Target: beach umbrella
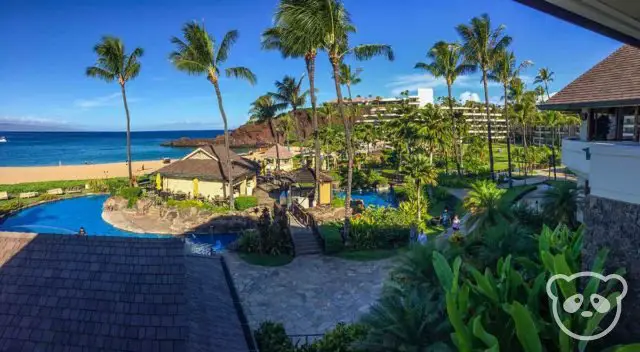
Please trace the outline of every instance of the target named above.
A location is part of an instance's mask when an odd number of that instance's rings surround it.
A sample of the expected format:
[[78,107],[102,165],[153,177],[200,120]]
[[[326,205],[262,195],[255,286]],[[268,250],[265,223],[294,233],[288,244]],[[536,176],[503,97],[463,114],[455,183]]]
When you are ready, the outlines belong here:
[[198,188],[198,182],[199,182],[197,178],[194,178],[193,181],[193,194],[194,198],[198,196],[199,195]]
[[162,188],[162,178],[160,174],[158,172],[156,175],[156,188],[157,190],[161,190]]

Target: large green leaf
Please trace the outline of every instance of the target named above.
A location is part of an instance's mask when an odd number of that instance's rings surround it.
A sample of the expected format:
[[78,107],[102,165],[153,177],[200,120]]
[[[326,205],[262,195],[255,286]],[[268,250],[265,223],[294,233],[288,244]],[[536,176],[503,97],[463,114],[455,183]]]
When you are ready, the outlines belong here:
[[[589,336],[594,335],[594,333],[599,326],[602,319],[606,316],[610,314],[615,314],[617,305],[617,299],[621,293],[619,292],[614,292],[609,295],[605,298],[610,302],[611,308],[609,312],[602,314],[595,311],[593,316],[587,320],[587,324],[582,333],[583,336]],[[581,352],[586,350],[587,345],[588,341],[580,341],[578,345]]]
[[473,334],[483,342],[488,348],[486,351],[493,352],[500,352],[499,346],[499,342],[497,338],[493,335],[487,332],[484,328],[481,321],[481,316],[477,316],[472,320],[473,330]]
[[516,326],[516,334],[525,352],[542,352],[542,345],[538,335],[538,331],[529,311],[518,302],[515,302],[509,306],[509,312],[513,319]]
[[601,352],[636,352],[640,351],[640,343],[634,343],[636,344],[623,345],[613,346]]
[[476,283],[477,284],[473,287],[481,294],[485,296],[491,300],[495,304],[499,304],[499,299],[495,287],[487,276],[490,276],[490,274],[486,274],[483,276],[477,269],[470,267],[470,271]]
[[435,272],[442,286],[446,292],[452,291],[453,275],[452,270],[444,256],[435,250],[433,253],[433,259],[432,259]]
[[[554,274],[560,274],[564,275],[568,277],[573,274],[567,263],[565,259],[564,255],[555,255],[554,258]],[[571,297],[576,294],[576,289],[575,280],[568,281],[561,278],[555,281],[559,287],[563,294],[565,298]]]
[[462,317],[462,313],[458,308],[455,295],[449,292],[446,295],[446,307],[449,320],[455,332],[452,334],[452,338],[460,352],[467,352],[471,351],[472,345],[471,335],[468,328],[464,323]]

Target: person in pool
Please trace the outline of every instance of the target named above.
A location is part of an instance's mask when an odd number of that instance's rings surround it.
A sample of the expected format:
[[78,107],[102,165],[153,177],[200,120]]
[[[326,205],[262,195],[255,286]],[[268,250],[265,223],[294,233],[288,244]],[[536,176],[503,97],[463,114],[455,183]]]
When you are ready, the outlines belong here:
[[87,236],[86,231],[85,231],[84,227],[80,227],[80,228],[78,232],[78,236],[84,237],[82,236]]

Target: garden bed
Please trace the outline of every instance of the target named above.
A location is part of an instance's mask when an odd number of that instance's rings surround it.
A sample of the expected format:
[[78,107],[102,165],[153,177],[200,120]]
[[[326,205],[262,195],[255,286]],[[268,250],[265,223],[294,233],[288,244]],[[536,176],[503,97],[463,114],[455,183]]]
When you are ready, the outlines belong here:
[[272,267],[283,266],[289,264],[295,257],[288,255],[267,255],[255,253],[238,253],[240,258],[246,262],[253,265]]

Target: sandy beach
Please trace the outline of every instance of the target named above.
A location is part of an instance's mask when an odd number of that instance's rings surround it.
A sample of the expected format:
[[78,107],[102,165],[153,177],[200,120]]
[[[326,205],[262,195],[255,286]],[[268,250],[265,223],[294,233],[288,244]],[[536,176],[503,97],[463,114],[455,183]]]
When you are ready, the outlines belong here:
[[[65,180],[73,180],[96,179],[128,176],[128,168],[125,162],[114,163],[79,165],[45,166],[15,167],[0,167],[0,184],[12,184],[30,182]],[[163,166],[162,160],[152,160],[150,161],[138,161],[132,163],[134,175],[143,175],[154,171]]]

